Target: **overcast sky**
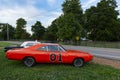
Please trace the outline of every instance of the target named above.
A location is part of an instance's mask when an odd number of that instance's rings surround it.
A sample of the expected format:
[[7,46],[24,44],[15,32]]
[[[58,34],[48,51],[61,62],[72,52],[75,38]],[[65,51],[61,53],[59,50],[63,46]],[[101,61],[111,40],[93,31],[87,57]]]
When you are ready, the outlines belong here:
[[[33,25],[36,21],[40,21],[42,24],[42,25],[46,27],[50,25],[52,21],[58,17],[62,14],[62,10],[60,9],[62,9],[61,4],[65,1],[63,0],[0,0],[0,23],[8,23],[14,26],[16,26],[16,20],[19,18],[24,18],[27,22],[27,31],[29,31],[30,33],[31,25]],[[81,2],[82,7],[84,11],[88,8],[93,5],[96,5],[99,0],[80,0]],[[115,0],[119,3],[117,4],[118,6],[118,10],[120,10],[120,0]]]

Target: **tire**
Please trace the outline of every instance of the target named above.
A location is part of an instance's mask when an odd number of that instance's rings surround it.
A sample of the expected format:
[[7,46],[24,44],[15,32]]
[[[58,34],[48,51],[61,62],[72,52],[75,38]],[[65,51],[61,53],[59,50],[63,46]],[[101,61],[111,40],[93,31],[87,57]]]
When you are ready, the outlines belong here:
[[35,62],[34,58],[30,57],[26,57],[23,61],[24,65],[28,67],[30,67],[34,66],[36,62]]
[[78,67],[82,67],[84,63],[83,59],[79,58],[75,59],[73,62],[73,66]]

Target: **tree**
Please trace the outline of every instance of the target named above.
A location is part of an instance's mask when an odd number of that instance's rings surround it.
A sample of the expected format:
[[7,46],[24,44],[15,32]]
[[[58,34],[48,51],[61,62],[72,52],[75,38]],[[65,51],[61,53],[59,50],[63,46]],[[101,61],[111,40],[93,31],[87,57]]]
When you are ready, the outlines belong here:
[[[1,33],[0,31],[1,35],[1,39],[6,40],[7,40],[8,35],[9,37],[9,39],[14,39],[15,29],[15,28],[8,24],[3,24],[3,26],[1,28]],[[7,28],[9,31],[7,33]],[[10,34],[7,34],[8,33]]]
[[22,30],[21,39],[31,39],[31,37],[30,33],[29,33],[24,29]]
[[84,28],[87,32],[88,36],[86,34],[86,37],[88,37],[93,40],[93,38],[95,38],[94,34],[95,35],[97,34],[95,33],[97,28],[98,22],[99,24],[98,15],[97,8],[93,6],[91,8],[86,10],[85,14],[86,18],[85,16]]
[[[86,27],[85,27],[89,34],[89,36],[88,34],[89,38],[95,41],[116,41],[120,40],[120,37],[119,39],[120,35],[117,34],[119,33],[117,33],[120,28],[119,21],[118,23],[118,18],[117,18],[119,14],[117,10],[115,10],[117,6],[116,3],[116,1],[114,0],[102,0],[97,4],[96,8],[95,6],[93,6],[89,9],[87,9],[85,13],[86,17],[85,23],[86,25]],[[119,36],[119,37],[114,36],[117,35]]]
[[46,29],[45,33],[44,37],[45,35],[44,39],[52,41],[57,41],[57,37],[58,39],[57,34],[58,30],[57,25],[57,19],[55,19],[50,26]]
[[32,29],[31,29],[33,33],[32,38],[35,39],[43,39],[44,34],[45,30],[45,29],[42,25],[40,21],[36,21],[36,22],[32,27]]
[[57,33],[59,41],[60,40],[62,39],[63,40],[75,40],[76,35],[77,36],[81,36],[81,33],[82,27],[74,16],[73,14],[66,14],[68,15],[63,15],[59,17],[58,22],[59,23],[58,26],[58,32]]
[[[18,39],[26,39],[24,38],[22,37],[26,34],[23,33],[27,33],[28,34],[24,28],[25,28],[27,23],[23,18],[20,18],[18,19],[16,25],[17,23],[15,34],[15,38]],[[29,36],[28,35],[28,37],[29,37]],[[26,36],[26,38],[27,38],[27,37]]]
[[80,37],[81,35],[82,27],[83,19],[82,15],[83,17],[83,13],[79,0],[64,0],[66,1],[62,4],[63,10],[62,8],[63,12],[63,15],[62,15],[58,18],[57,23],[58,30],[57,35],[59,39],[68,40],[75,40],[75,37],[78,36]]
[[62,4],[63,10],[62,8],[64,15],[66,15],[70,13],[71,15],[71,13],[74,14],[75,17],[79,22],[81,25],[83,22],[83,11],[80,4],[79,0],[64,0],[66,1]]
[[2,40],[2,29],[3,25],[1,23],[0,25],[0,40]]

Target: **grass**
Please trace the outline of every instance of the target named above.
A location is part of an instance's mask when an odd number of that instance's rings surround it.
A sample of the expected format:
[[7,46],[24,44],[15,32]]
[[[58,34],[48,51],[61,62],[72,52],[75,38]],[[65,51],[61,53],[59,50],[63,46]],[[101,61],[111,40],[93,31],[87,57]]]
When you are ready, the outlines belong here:
[[95,42],[91,41],[93,42],[87,41],[85,42],[84,40],[83,43],[82,41],[80,45],[84,46],[97,47],[112,48],[120,48],[120,42]]
[[18,44],[14,44],[6,42],[0,42],[0,48],[6,47],[7,46],[16,45]]
[[83,46],[96,47],[109,48],[116,48],[120,49],[120,42],[102,42],[88,41],[83,41],[79,42],[76,42],[78,43],[72,42],[66,43],[68,42],[64,42],[61,44],[74,45]]
[[[6,59],[5,54],[3,50],[3,48],[4,47],[0,48],[0,80],[120,80],[120,71],[119,69],[115,69],[109,66],[105,66],[97,64],[91,63],[86,63],[83,67],[79,68],[76,68],[71,65],[59,64],[61,65],[55,64],[38,64],[33,67],[29,68],[24,66],[21,62],[17,61],[13,61],[9,60]],[[9,45],[11,44],[3,43],[0,42],[0,46],[5,46]]]

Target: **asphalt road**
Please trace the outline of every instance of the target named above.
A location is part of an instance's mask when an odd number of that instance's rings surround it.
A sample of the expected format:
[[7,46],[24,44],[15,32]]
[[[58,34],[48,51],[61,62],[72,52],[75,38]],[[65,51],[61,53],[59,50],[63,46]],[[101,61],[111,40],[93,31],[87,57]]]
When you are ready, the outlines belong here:
[[68,49],[80,50],[91,53],[92,54],[95,56],[100,57],[107,58],[111,59],[120,60],[120,49],[106,48],[102,48],[90,47],[76,46],[64,45],[65,48]]
[[[120,49],[108,48],[99,48],[93,47],[89,47],[83,46],[85,47],[81,46],[76,46],[66,45],[62,45],[67,49],[80,50],[87,52],[88,52],[94,55],[94,56],[107,58],[111,59],[120,60]],[[23,42],[21,42],[17,41],[19,42],[13,41],[15,42],[11,41],[6,41],[8,42],[17,44],[21,44]]]

